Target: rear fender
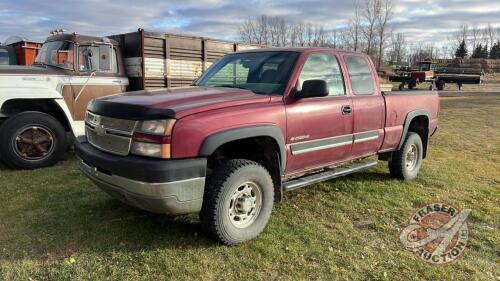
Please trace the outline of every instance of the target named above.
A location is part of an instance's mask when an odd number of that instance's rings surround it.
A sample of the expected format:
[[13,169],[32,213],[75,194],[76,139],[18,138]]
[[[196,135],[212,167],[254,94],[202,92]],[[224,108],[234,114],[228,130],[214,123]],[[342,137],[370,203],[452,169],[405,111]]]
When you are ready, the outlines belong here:
[[[403,130],[397,150],[401,149],[401,147],[402,147],[410,126],[413,119],[420,116],[425,116],[427,119],[429,125],[430,123],[430,112],[425,109],[418,109],[408,113],[405,120]],[[428,146],[426,145],[428,144],[424,143],[424,147]],[[426,140],[421,140],[424,141]]]

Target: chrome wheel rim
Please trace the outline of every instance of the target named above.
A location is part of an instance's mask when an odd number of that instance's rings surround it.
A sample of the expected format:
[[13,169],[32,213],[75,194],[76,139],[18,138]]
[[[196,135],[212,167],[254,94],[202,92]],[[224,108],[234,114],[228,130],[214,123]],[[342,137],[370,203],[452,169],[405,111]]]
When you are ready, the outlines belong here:
[[259,185],[254,182],[248,181],[242,184],[235,189],[230,198],[229,202],[228,215],[231,222],[235,227],[240,228],[244,228],[249,226],[255,221],[259,214],[261,209],[262,203],[262,191]]
[[54,148],[54,139],[53,134],[51,130],[42,126],[34,125],[30,125],[24,127],[17,131],[13,140],[12,145],[14,150],[17,155],[26,160],[32,161],[36,161],[41,160],[51,154]]
[[414,144],[412,144],[408,150],[407,150],[405,158],[405,165],[407,170],[412,170],[416,167],[418,160],[418,152],[419,154],[418,147]]

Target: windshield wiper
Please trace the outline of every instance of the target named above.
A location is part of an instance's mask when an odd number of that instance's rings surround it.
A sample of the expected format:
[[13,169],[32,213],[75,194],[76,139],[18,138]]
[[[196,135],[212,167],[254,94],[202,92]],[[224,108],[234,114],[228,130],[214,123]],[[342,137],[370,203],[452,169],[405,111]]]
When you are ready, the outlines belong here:
[[46,68],[48,66],[44,63],[35,61],[32,65],[35,66],[39,66],[37,65],[42,66]]
[[268,93],[260,91],[254,90],[240,86],[229,84],[223,84],[221,85],[215,85],[212,87],[218,87],[235,88],[242,89],[251,91],[256,94],[261,94],[268,95]]
[[250,90],[250,89],[243,87],[235,85],[229,84],[223,84],[221,85],[215,85],[212,87],[219,87],[234,88],[249,90]]
[[40,65],[46,68],[50,66],[51,67],[53,67],[61,69],[68,70],[68,69],[71,70],[71,69],[60,66],[59,65],[49,64],[41,62],[34,62],[33,65]]

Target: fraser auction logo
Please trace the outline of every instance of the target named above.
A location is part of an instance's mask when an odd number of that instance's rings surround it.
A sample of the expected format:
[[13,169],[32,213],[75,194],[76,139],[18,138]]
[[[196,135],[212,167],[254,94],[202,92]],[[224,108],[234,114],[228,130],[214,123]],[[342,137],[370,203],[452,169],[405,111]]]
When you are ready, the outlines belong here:
[[409,219],[409,224],[400,232],[400,240],[405,248],[412,252],[417,256],[427,262],[437,264],[441,264],[451,262],[462,256],[468,241],[469,235],[469,231],[466,219],[472,210],[465,209],[461,211],[449,205],[439,203],[435,203],[422,207]]

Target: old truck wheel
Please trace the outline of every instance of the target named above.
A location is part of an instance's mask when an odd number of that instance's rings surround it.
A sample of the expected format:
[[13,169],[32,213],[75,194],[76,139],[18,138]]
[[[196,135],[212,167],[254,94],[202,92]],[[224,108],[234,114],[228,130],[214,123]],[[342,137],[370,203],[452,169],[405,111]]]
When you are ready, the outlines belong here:
[[405,180],[409,180],[413,179],[417,176],[421,166],[423,155],[423,148],[422,141],[419,135],[413,132],[409,132],[407,136],[403,145],[400,150],[394,152],[389,162],[389,167],[390,173],[392,177],[401,179]]
[[0,128],[0,158],[9,166],[16,169],[31,169],[49,166],[54,164],[64,157],[67,145],[66,133],[62,125],[53,117],[44,113],[31,111],[29,112],[23,112],[12,116],[4,122]]
[[204,232],[211,237],[221,243],[228,245],[234,245],[257,237],[264,229],[270,217],[273,208],[274,194],[273,182],[269,173],[264,167],[257,163],[252,161],[241,159],[234,159],[226,162],[215,170],[208,180],[205,191],[202,210],[200,214],[200,219]]

